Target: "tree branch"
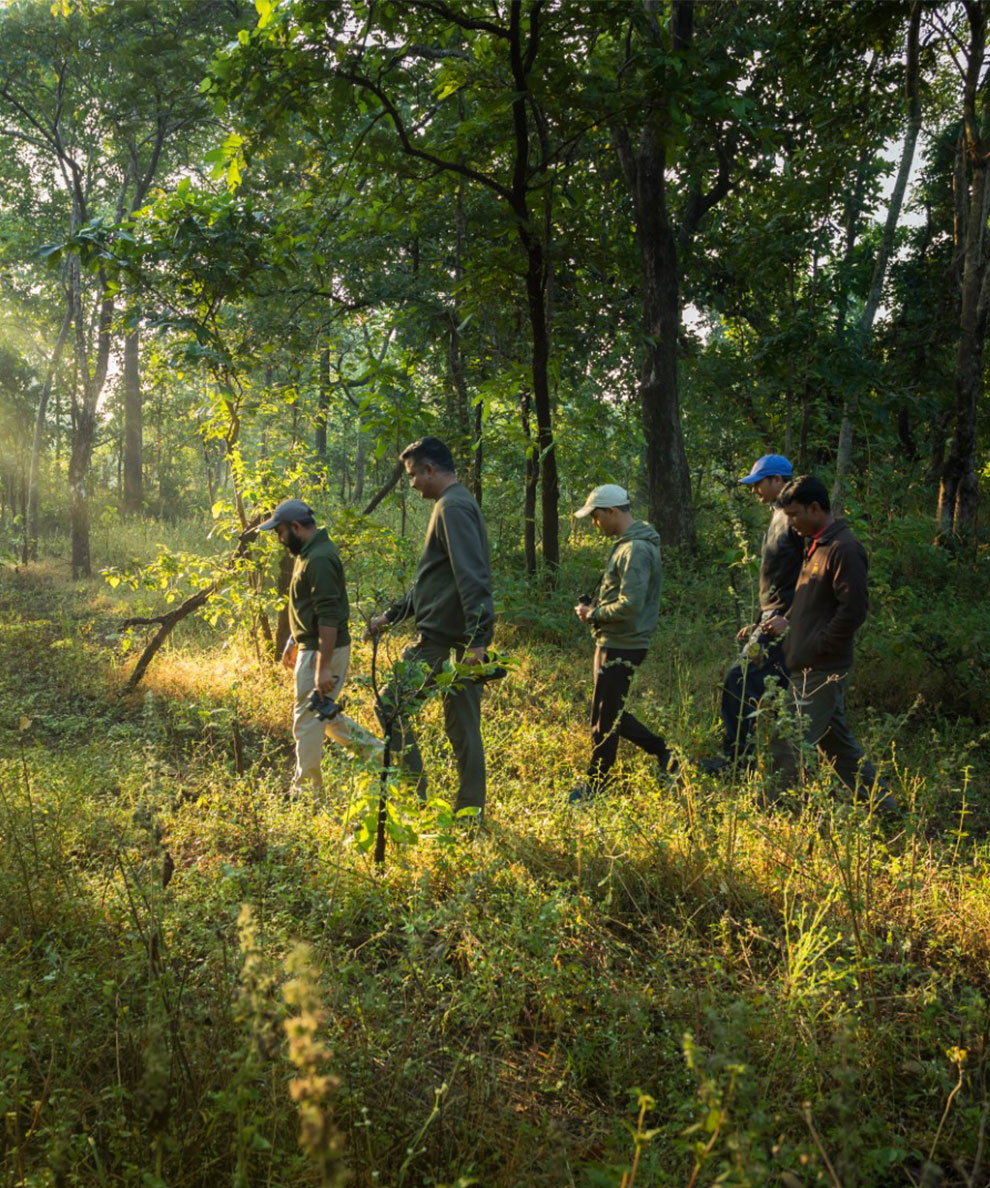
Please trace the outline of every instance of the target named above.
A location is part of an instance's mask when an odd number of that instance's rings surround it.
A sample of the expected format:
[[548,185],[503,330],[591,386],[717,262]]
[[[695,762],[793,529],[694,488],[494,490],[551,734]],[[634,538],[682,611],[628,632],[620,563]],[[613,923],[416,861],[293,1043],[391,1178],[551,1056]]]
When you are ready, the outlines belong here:
[[142,653],[125,687],[125,692],[132,692],[140,682],[152,659],[177,624],[200,608],[225,584],[237,562],[247,554],[251,543],[256,537],[261,518],[257,515],[240,535],[237,547],[225,564],[225,572],[207,587],[186,599],[180,606],[161,616],[146,618],[132,618],[122,622],[122,628],[143,625],[159,625],[158,631]]

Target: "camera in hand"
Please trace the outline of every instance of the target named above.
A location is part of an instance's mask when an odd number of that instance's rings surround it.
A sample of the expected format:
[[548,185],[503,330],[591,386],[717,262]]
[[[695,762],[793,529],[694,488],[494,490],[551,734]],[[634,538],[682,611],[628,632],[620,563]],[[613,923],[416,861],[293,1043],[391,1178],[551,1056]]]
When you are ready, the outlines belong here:
[[472,675],[472,680],[476,683],[481,684],[502,679],[508,675],[508,669],[491,658],[486,651],[478,673]]

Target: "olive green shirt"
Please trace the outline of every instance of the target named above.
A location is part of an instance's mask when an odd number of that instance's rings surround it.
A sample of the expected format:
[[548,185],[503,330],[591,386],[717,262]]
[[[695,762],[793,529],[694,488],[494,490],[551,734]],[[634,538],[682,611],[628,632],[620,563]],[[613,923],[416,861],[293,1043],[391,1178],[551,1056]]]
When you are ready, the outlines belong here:
[[486,647],[492,640],[494,625],[494,608],[488,539],[480,507],[464,485],[458,482],[445,489],[435,503],[411,590],[387,611],[387,619],[394,624],[413,615],[418,630],[425,638],[453,646]]
[[337,548],[330,540],[326,529],[320,527],[306,543],[295,561],[289,592],[288,616],[292,635],[300,649],[317,649],[319,645],[319,627],[337,627],[337,646],[350,643],[348,627],[349,608],[343,567]]

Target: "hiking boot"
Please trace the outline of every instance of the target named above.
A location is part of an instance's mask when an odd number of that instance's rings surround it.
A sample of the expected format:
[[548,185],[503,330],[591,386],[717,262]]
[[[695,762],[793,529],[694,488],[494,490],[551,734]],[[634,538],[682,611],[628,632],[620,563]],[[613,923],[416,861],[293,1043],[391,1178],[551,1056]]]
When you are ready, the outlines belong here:
[[669,752],[664,756],[657,756],[658,770],[658,781],[662,787],[670,787],[676,782],[679,772],[679,764],[677,759]]
[[720,774],[726,770],[730,765],[730,761],[725,756],[698,758],[696,765],[699,771],[703,773],[715,775]]
[[570,791],[568,795],[568,803],[572,805],[577,805],[586,804],[592,800],[596,794],[596,790],[586,780],[574,786]]

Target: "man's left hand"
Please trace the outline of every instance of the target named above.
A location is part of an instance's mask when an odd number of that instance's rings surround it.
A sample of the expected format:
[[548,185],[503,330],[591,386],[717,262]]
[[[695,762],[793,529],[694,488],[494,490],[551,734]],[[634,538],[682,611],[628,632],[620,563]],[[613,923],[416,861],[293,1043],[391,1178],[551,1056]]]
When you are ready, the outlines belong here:
[[315,685],[316,690],[324,695],[332,693],[340,678],[335,674],[330,673],[324,674],[319,665],[316,672]]
[[584,623],[588,622],[593,608],[592,606],[586,603],[578,603],[574,608],[576,614],[580,621]]

